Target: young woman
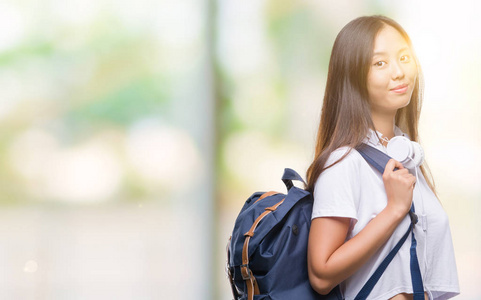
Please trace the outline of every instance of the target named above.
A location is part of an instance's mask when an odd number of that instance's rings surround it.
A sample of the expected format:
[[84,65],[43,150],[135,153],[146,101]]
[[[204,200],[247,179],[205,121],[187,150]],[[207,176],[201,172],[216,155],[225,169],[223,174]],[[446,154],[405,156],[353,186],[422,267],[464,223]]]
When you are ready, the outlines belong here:
[[[314,203],[308,249],[308,265],[309,277],[312,287],[321,294],[326,294],[339,284],[345,299],[353,299],[384,258],[405,233],[411,221],[408,213],[413,201],[419,220],[414,230],[417,241],[417,255],[424,285],[425,299],[448,299],[460,293],[451,236],[447,216],[437,198],[432,180],[427,175],[425,164],[409,169],[393,159],[389,160],[383,175],[370,166],[354,148],[364,142],[386,153],[389,141],[396,136],[403,136],[413,141],[418,141],[418,122],[422,101],[422,72],[409,37],[400,25],[391,19],[383,16],[358,17],[346,25],[338,35],[333,46],[316,145],[315,157],[307,172],[308,188],[314,195]],[[410,250],[411,238],[408,238],[385,271],[367,299],[413,299],[413,290],[410,269]]]

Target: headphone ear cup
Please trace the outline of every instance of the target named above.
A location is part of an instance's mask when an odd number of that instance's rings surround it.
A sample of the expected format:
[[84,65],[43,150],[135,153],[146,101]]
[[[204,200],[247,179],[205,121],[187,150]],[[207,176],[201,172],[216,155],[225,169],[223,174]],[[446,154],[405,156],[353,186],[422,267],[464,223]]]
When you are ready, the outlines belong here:
[[403,164],[403,166],[409,168],[411,161],[409,158],[412,154],[413,148],[410,140],[403,136],[395,136],[388,142],[387,149],[387,154],[391,157]]
[[421,166],[424,161],[424,152],[420,144],[416,142],[411,142],[413,150],[413,158],[412,156],[414,167],[418,167]]
[[414,142],[403,136],[394,136],[389,142],[387,146],[387,151],[388,155],[402,163],[405,168],[411,169],[415,168],[419,166],[423,163],[424,159],[424,152],[420,144]]

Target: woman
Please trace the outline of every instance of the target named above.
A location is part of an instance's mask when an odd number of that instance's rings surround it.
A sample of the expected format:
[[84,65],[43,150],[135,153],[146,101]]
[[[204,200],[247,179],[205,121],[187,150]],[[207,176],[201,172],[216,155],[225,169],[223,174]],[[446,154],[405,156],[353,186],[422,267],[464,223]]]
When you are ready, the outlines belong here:
[[[409,169],[393,159],[389,160],[383,175],[371,167],[354,148],[364,142],[386,153],[389,140],[396,136],[403,136],[418,142],[418,122],[422,101],[422,73],[409,37],[400,25],[391,19],[383,16],[358,17],[345,26],[338,35],[333,47],[317,139],[315,157],[307,172],[308,190],[314,194],[314,203],[308,249],[308,268],[311,285],[319,293],[326,294],[339,284],[345,299],[353,299],[377,267],[406,231],[410,223],[409,210],[413,201],[419,218],[414,230],[417,241],[417,255],[424,285],[425,299],[448,299],[460,293],[451,237],[447,216],[436,196],[434,186],[423,165]],[[410,238],[403,245],[369,295],[368,299],[413,299],[410,269]]]

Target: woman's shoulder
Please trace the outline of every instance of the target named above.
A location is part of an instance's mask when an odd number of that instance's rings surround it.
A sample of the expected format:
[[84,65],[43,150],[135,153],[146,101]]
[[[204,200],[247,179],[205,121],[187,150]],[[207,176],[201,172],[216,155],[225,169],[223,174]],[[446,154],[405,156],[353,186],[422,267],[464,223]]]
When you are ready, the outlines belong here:
[[337,168],[348,168],[359,167],[363,159],[359,152],[355,149],[349,146],[343,146],[338,148],[332,152],[327,160],[325,165],[326,167],[330,166],[335,163],[331,168],[338,166]]

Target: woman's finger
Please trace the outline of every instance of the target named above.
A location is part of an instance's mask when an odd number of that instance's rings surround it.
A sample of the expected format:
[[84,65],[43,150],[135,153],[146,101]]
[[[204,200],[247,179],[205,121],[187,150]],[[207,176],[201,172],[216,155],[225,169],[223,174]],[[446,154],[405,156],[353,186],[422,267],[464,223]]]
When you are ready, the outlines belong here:
[[404,169],[399,169],[395,171],[394,172],[401,175],[410,174],[408,170],[409,169],[402,168]]
[[388,173],[392,173],[393,172],[395,168],[401,169],[405,169],[404,168],[401,163],[397,161],[394,159],[390,159],[386,165],[384,174]]

